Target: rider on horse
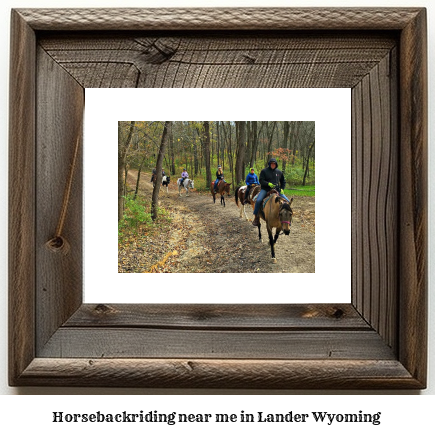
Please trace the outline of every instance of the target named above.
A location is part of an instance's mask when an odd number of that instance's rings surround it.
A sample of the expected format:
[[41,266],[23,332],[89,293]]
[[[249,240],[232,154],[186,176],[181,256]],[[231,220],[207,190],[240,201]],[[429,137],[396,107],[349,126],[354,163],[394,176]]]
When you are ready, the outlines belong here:
[[288,201],[290,200],[284,195],[284,190],[286,183],[283,173],[278,169],[278,164],[276,158],[271,158],[268,163],[268,167],[262,170],[260,174],[260,180],[261,190],[258,196],[255,204],[254,213],[254,219],[252,223],[255,226],[260,226],[259,215],[260,208],[265,197],[270,190],[275,189],[279,192],[279,195]]
[[216,174],[216,180],[214,184],[214,189],[216,193],[219,181],[224,179],[224,176],[223,171],[221,165],[219,165]]
[[154,169],[152,171],[152,176],[150,182],[153,182],[154,174],[155,176],[157,172],[156,171],[156,167],[154,167]]
[[250,189],[255,185],[259,185],[259,181],[254,169],[255,168],[250,168],[250,171],[247,176],[245,182],[247,186],[245,193],[244,200],[244,204],[248,204],[248,200],[247,200]]
[[183,172],[181,173],[180,184],[183,184],[184,180],[188,178],[189,178],[188,171],[187,173],[186,168],[183,168]]
[[[153,182],[153,178],[156,176],[157,172],[156,167],[154,167],[154,169],[152,171],[152,176],[150,182]],[[163,168],[162,171],[162,177],[165,176],[165,172]]]

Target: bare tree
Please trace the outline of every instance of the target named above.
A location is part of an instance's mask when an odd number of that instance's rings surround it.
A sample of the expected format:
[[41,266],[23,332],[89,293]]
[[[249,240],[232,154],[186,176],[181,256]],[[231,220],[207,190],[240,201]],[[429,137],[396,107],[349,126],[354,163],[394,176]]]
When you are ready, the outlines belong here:
[[246,121],[236,121],[236,126],[238,126],[238,132],[239,132],[238,136],[237,153],[235,175],[236,173],[236,181],[235,179],[236,185],[241,184],[244,179],[244,166],[246,146]]
[[165,121],[161,142],[157,158],[156,168],[157,174],[157,179],[153,190],[151,208],[151,217],[153,221],[157,219],[158,213],[158,198],[160,187],[162,180],[162,167],[163,163],[164,155],[169,139],[170,132],[171,126],[171,121]]
[[309,172],[309,162],[311,153],[315,145],[315,141],[314,140],[310,146],[309,145],[308,153],[306,161],[305,172],[304,170],[303,184],[301,185],[305,186],[306,184],[306,179]]
[[210,125],[209,121],[203,121],[204,130],[203,153],[205,162],[206,172],[206,185],[208,186],[211,184],[212,180],[211,176],[210,157]]
[[267,123],[268,144],[267,151],[267,152],[265,156],[265,166],[271,157],[273,137],[277,123],[276,121],[273,122],[270,123],[272,124]]
[[123,123],[121,122],[118,123],[118,222],[122,219],[124,212],[125,181],[124,177],[126,172],[126,158],[128,149],[131,142],[132,137],[135,125],[135,121],[131,121],[126,138],[124,140],[123,127]]
[[[283,147],[284,149],[288,149],[288,141],[290,129],[290,122],[288,121],[284,121],[284,130]],[[282,164],[282,171],[285,171],[287,159],[283,159]]]
[[260,128],[260,131],[257,132],[258,126],[257,121],[252,121],[252,142],[250,159],[249,164],[250,167],[254,167],[256,159],[256,157],[258,146],[259,136],[263,127],[264,123]]

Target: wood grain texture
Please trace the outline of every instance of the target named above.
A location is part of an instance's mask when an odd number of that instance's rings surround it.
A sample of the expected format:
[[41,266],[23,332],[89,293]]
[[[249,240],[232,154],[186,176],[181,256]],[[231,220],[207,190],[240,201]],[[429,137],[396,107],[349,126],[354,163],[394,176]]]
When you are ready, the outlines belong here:
[[227,330],[201,330],[142,328],[111,328],[109,334],[105,328],[91,327],[70,328],[60,328],[50,339],[39,353],[38,357],[62,358],[84,357],[95,358],[201,358],[226,359],[263,359],[272,360],[277,359],[300,360],[354,359],[363,360],[395,360],[395,355],[374,330],[353,331],[307,330],[298,331],[260,330],[246,331],[237,329]]
[[34,284],[35,274],[35,163],[35,83],[33,79],[35,72],[35,35],[26,22],[25,22],[13,11],[11,18],[10,96],[9,139],[10,143],[9,166],[9,270],[9,378],[13,379],[20,374],[35,356],[35,344],[34,340],[35,326]]
[[18,11],[29,24],[36,30],[90,30],[181,30],[185,31],[210,30],[296,30],[307,29],[311,30],[334,29],[344,30],[351,29],[377,29],[400,30],[406,27],[410,21],[420,13],[421,8],[262,8],[207,8],[187,9],[183,8],[151,9],[45,9],[19,9]]
[[391,101],[397,101],[398,85],[397,74],[391,72],[391,62],[397,65],[395,47],[362,80],[352,91],[353,121],[352,125],[353,155],[352,189],[353,195],[352,246],[353,266],[355,271],[352,286],[355,307],[374,329],[380,333],[391,347],[397,349],[397,326],[398,316],[393,302],[397,299],[397,288],[398,260],[397,249],[399,201],[398,178],[399,167],[397,138],[398,112],[391,105]]
[[124,327],[197,330],[263,330],[267,331],[312,330],[369,330],[372,329],[351,305],[323,305],[319,304],[299,305],[272,304],[268,305],[254,304],[233,305],[171,304],[115,304],[111,305],[99,304],[84,304],[65,322],[64,327],[88,327],[94,325],[100,327]]
[[[20,175],[11,179],[11,235],[20,241],[10,243],[10,385],[30,385],[139,387],[300,388],[424,388],[426,384],[427,272],[427,118],[426,22],[425,9],[312,9],[222,9],[20,10],[13,13],[11,103],[11,125],[20,127],[11,132],[11,173]],[[54,229],[74,145],[73,135],[81,126],[84,87],[352,87],[352,305],[211,305],[81,305],[81,183],[75,183],[65,233],[73,245],[69,256],[53,257],[42,248]]]
[[[70,170],[77,137],[82,137],[82,122],[84,106],[84,89],[38,46],[37,55],[37,130],[36,145],[38,150],[36,161],[36,261],[37,265],[36,282],[37,353],[41,349],[50,337],[72,314],[82,303],[82,212],[83,172],[80,151],[79,162],[74,171],[71,193],[68,202],[63,236],[69,245],[69,252],[65,254],[47,249],[46,244],[55,234],[61,212],[66,185]],[[53,313],[46,316],[45,312]]]
[[400,248],[399,255],[400,270],[399,274],[400,294],[399,358],[408,368],[410,372],[422,381],[426,380],[427,334],[427,203],[427,96],[427,41],[426,14],[424,9],[416,19],[411,22],[401,34],[401,46],[400,61],[402,65],[400,77],[401,96],[400,101],[401,166],[400,191],[401,212],[400,217]]
[[38,385],[120,387],[196,388],[257,389],[354,389],[357,383],[360,388],[377,389],[418,389],[422,385],[413,378],[398,361],[325,360],[285,361],[273,360],[266,363],[262,360],[145,359],[44,359],[38,358],[33,360],[20,379],[20,383],[34,386]]
[[226,32],[225,36],[210,33],[201,37],[152,35],[145,37],[141,34],[130,34],[127,38],[114,35],[106,36],[88,34],[76,39],[73,34],[52,38],[44,36],[39,41],[44,50],[84,87],[106,87],[201,88],[292,87],[296,88],[319,87],[324,88],[345,87],[352,88],[382,60],[397,43],[397,38],[379,34],[364,36],[350,32],[345,34],[319,33],[282,35],[278,33],[263,35],[234,32]]

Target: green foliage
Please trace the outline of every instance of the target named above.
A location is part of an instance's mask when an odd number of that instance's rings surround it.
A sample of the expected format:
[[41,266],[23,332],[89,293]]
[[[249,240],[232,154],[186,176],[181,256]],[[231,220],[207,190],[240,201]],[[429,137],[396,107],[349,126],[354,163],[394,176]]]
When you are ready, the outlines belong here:
[[120,228],[137,228],[139,224],[143,224],[152,223],[151,214],[145,211],[148,208],[147,205],[143,199],[139,197],[134,201],[132,197],[128,196],[124,198],[124,215],[123,219],[119,223]]
[[[210,191],[210,185],[207,185],[206,179],[206,175],[204,172],[203,174],[199,174],[195,176],[194,181],[195,190],[201,192],[206,192]],[[214,174],[212,171],[212,181],[216,180],[213,178]]]
[[124,210],[124,216],[122,220],[118,222],[118,243],[121,244],[129,243],[133,239],[145,237],[149,236],[156,232],[160,231],[164,227],[168,225],[171,221],[170,215],[169,211],[162,207],[158,207],[158,218],[153,223],[150,212],[151,202],[140,196],[137,196],[136,201],[130,196],[125,197]]
[[[287,165],[285,171],[283,172],[288,186],[290,185],[294,186],[303,184],[304,171],[303,167],[294,165],[296,166]],[[310,167],[309,175],[306,180],[306,185],[315,186],[315,169],[312,167]]]
[[293,196],[314,197],[315,197],[315,189],[314,185],[308,185],[304,186],[300,185],[296,185],[285,189],[284,193],[289,199]]

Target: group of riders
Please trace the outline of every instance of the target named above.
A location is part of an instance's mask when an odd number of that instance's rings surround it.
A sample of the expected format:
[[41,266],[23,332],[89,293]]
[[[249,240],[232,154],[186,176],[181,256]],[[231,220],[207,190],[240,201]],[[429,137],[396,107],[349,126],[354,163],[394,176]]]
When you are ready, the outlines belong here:
[[[284,195],[284,190],[286,183],[283,173],[278,168],[278,163],[275,158],[271,158],[268,163],[267,167],[260,171],[260,179],[256,174],[254,168],[250,168],[250,170],[246,177],[245,182],[247,186],[244,199],[244,204],[249,203],[248,198],[249,193],[252,188],[260,184],[261,188],[256,200],[253,215],[254,213],[254,219],[252,223],[255,226],[259,226],[259,213],[261,205],[268,192],[274,189],[278,192],[281,197],[288,201],[290,200]],[[221,180],[224,180],[224,175],[222,167],[219,165],[216,172],[216,179],[214,183],[214,190],[217,192],[218,185]],[[181,176],[181,182],[182,182],[189,177],[187,170],[184,167]],[[155,167],[153,170],[153,175],[157,174]],[[165,171],[162,169],[162,176],[165,176]]]
[[[250,168],[250,170],[246,177],[245,182],[247,186],[245,193],[243,205],[249,203],[248,196],[251,189],[259,184],[261,188],[256,200],[253,215],[254,213],[254,219],[252,223],[255,227],[260,225],[259,217],[260,219],[259,213],[261,205],[268,192],[269,192],[273,189],[277,191],[280,196],[289,202],[289,199],[284,194],[284,190],[286,183],[283,173],[278,168],[278,163],[275,158],[271,158],[268,162],[268,166],[260,172],[260,179],[257,175],[254,168]],[[218,169],[216,173],[216,179],[214,186],[215,191],[217,191],[218,182],[224,179],[224,175],[221,166],[218,166]]]

